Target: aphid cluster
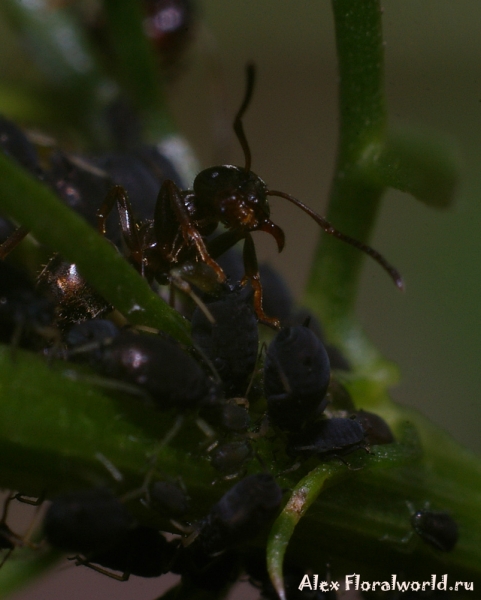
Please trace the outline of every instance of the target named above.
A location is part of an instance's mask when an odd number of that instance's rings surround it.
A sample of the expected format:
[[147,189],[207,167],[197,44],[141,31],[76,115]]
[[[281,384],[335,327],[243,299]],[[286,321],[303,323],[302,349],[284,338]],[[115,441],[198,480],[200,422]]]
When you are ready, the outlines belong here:
[[[245,167],[225,165],[209,168],[198,174],[191,190],[184,190],[170,163],[151,146],[88,158],[69,155],[53,146],[38,157],[35,145],[14,125],[5,119],[0,120],[0,147],[111,240],[152,285],[190,281],[203,297],[191,317],[193,348],[186,348],[163,333],[139,331],[110,314],[112,309],[61,256],[53,256],[38,277],[37,285],[6,262],[0,260],[0,341],[33,350],[49,350],[52,357],[87,364],[105,380],[114,381],[118,391],[139,392],[131,402],[147,402],[156,410],[197,423],[209,439],[199,434],[198,451],[212,467],[212,484],[228,479],[237,479],[200,520],[188,517],[195,500],[181,484],[159,477],[154,464],[138,496],[148,510],[192,529],[185,537],[168,541],[163,531],[138,519],[127,509],[128,500],[104,488],[91,488],[54,497],[43,522],[44,537],[53,548],[75,555],[76,562],[127,578],[130,574],[154,578],[172,570],[191,585],[208,590],[221,590],[245,572],[258,584],[264,599],[273,597],[265,572],[248,565],[244,548],[266,532],[281,509],[283,493],[274,476],[295,468],[293,461],[338,459],[352,452],[395,441],[389,427],[379,416],[353,409],[348,395],[331,376],[331,368],[349,369],[347,362],[334,348],[327,349],[315,331],[316,323],[311,315],[301,325],[289,292],[277,293],[282,287],[277,273],[258,267],[251,231],[261,230],[271,234],[282,251],[285,233],[271,220],[267,196],[284,197],[307,213],[328,233],[364,251],[382,265],[401,288],[400,276],[377,251],[335,230],[327,221],[290,195],[269,189],[250,169],[251,155],[241,122],[253,92],[254,70],[248,67],[246,95],[234,121],[234,129],[244,152]],[[411,521],[416,532],[430,544],[447,551],[455,545],[455,535],[439,514],[418,511]],[[29,232],[4,220],[0,258],[4,258]],[[281,460],[265,467],[256,449],[257,440],[270,436],[280,447]],[[259,348],[258,322],[281,328],[266,348],[263,368],[257,368]],[[243,240],[244,245],[239,277],[222,264],[233,245]],[[3,548],[12,549],[17,542],[7,527],[3,517]],[[219,223],[226,229],[218,237],[211,237]],[[117,206],[119,222],[107,216]],[[326,410],[333,396],[333,408]],[[335,597],[317,594],[315,598]]]

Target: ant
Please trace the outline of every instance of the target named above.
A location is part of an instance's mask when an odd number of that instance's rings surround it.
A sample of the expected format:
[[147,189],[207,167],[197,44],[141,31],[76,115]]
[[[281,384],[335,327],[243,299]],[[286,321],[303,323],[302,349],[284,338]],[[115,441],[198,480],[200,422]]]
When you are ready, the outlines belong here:
[[[255,79],[255,66],[249,62],[246,68],[247,82],[245,96],[233,124],[234,131],[243,151],[245,160],[244,167],[229,165],[216,166],[201,171],[194,180],[193,189],[182,190],[172,181],[168,179],[163,182],[158,195],[153,219],[140,223],[136,222],[125,190],[120,186],[112,187],[97,214],[99,231],[105,235],[107,217],[117,203],[123,237],[132,262],[147,279],[166,283],[173,281],[172,268],[179,265],[182,278],[182,264],[192,268],[192,259],[207,265],[214,273],[218,284],[226,281],[226,275],[215,259],[241,240],[244,240],[243,260],[245,273],[243,283],[250,281],[254,291],[254,306],[258,320],[278,328],[278,320],[266,316],[262,306],[262,289],[254,244],[251,235],[253,231],[265,231],[274,237],[280,253],[284,246],[285,238],[283,230],[270,220],[270,209],[267,196],[279,196],[291,202],[309,215],[327,233],[363,251],[379,263],[388,273],[399,289],[403,288],[402,278],[397,270],[377,251],[361,242],[338,231],[326,220],[296,198],[283,192],[269,189],[263,180],[251,171],[251,153],[242,122],[243,117],[251,101]],[[212,234],[220,222],[228,230],[211,241],[206,241],[206,237]]]

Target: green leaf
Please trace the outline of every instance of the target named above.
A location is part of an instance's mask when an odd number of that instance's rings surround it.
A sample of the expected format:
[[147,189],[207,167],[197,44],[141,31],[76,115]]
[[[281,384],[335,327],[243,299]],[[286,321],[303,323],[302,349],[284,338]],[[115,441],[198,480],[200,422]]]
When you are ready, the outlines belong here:
[[367,177],[371,173],[372,180],[380,186],[395,188],[410,194],[420,201],[435,208],[447,208],[453,203],[459,174],[458,158],[453,147],[453,142],[444,138],[438,134],[430,133],[423,134],[418,131],[401,130],[390,132],[378,157],[366,160]]

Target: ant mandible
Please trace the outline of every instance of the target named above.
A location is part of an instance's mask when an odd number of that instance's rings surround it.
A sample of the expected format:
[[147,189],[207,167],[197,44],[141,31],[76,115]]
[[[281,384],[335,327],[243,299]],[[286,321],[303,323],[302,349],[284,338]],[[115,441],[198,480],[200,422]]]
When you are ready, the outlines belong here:
[[[254,291],[254,306],[259,321],[278,327],[278,321],[267,316],[262,309],[262,290],[255,249],[251,232],[261,230],[273,235],[280,253],[284,246],[285,238],[283,230],[270,220],[270,209],[267,196],[278,196],[290,201],[313,218],[324,231],[368,254],[386,270],[399,288],[403,288],[402,278],[397,270],[387,262],[381,254],[365,244],[338,231],[329,222],[300,201],[286,193],[269,189],[263,180],[251,171],[251,154],[243,126],[242,119],[251,101],[255,78],[255,66],[251,62],[246,67],[247,83],[244,99],[232,125],[244,153],[245,163],[244,167],[229,165],[216,166],[201,171],[195,178],[192,190],[180,190],[172,180],[165,180],[162,185],[156,203],[153,220],[139,224],[135,221],[126,192],[121,186],[113,186],[97,214],[99,230],[105,235],[107,217],[116,203],[118,208],[123,236],[132,261],[146,278],[166,283],[172,280],[171,273],[173,266],[185,263],[191,266],[193,257],[213,270],[219,283],[225,282],[226,275],[214,259],[244,238],[243,256],[245,272],[243,283],[250,281]],[[228,230],[210,242],[205,237],[213,233],[220,222]]]

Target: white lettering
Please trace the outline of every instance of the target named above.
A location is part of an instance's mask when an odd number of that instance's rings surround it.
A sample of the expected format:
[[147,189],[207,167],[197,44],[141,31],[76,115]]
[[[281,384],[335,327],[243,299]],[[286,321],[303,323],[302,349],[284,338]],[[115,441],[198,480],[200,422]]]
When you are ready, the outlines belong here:
[[447,574],[444,574],[441,578],[441,583],[440,581],[437,585],[437,589],[440,590],[447,591]]
[[355,585],[354,589],[359,591],[359,584],[360,576],[356,574],[352,574],[350,575],[346,575],[345,578],[345,588],[347,592],[351,589],[350,585]]
[[311,590],[313,589],[311,583],[307,574],[305,574],[298,588],[298,589],[302,591],[305,588],[303,587],[307,587]]

